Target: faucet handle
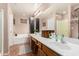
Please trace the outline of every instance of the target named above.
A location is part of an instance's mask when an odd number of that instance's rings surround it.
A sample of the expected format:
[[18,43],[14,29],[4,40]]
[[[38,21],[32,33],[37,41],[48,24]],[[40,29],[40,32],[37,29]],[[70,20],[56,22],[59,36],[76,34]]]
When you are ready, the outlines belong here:
[[56,41],[58,41],[58,38],[56,33],[55,36]]
[[65,35],[61,35],[61,42],[64,43],[64,38],[63,40],[64,36]]

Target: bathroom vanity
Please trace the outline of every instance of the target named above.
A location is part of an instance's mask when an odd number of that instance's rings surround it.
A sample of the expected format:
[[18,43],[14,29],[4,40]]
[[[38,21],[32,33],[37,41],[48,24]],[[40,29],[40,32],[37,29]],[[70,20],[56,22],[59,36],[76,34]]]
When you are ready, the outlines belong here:
[[30,37],[31,37],[30,44],[31,42],[31,47],[32,51],[35,56],[79,56],[79,49],[78,51],[79,47],[79,40],[77,40],[70,38],[64,37],[65,42],[63,43],[54,41],[54,38],[50,39],[49,38],[45,38],[39,35],[31,34]]
[[58,52],[57,54],[54,50],[52,50],[42,43],[35,38],[33,37],[31,37],[31,48],[32,50],[34,55],[39,56],[59,56]]

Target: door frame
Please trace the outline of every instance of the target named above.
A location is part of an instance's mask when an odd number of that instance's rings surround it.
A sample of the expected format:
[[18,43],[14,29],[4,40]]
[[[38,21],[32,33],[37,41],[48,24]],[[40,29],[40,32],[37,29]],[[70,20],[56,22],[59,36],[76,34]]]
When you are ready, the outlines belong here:
[[3,9],[0,9],[0,11],[2,14],[2,29],[1,27],[2,31],[2,49],[1,54],[3,57],[4,51],[4,46],[3,48],[4,44],[4,13]]

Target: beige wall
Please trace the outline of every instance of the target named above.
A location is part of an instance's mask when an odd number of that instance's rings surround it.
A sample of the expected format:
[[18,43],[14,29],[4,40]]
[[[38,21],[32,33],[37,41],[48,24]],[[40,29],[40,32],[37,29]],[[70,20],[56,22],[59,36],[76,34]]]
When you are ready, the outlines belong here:
[[[14,29],[14,33],[21,34],[25,34],[29,33],[29,19],[28,21],[27,16],[19,15],[14,15],[15,21]],[[20,18],[27,19],[27,23],[20,23],[20,19],[22,19]]]
[[0,9],[3,9],[4,13],[4,53],[8,51],[8,24],[7,11],[7,4],[2,4],[1,2],[0,7]]

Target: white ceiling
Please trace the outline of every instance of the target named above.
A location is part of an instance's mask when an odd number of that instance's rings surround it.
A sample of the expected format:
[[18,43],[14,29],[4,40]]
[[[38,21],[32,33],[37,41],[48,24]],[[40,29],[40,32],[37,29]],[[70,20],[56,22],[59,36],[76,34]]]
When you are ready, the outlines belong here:
[[38,16],[38,17],[42,18],[46,18],[51,16],[56,12],[62,12],[67,10],[68,9],[68,5],[70,4],[64,4],[56,3],[58,4],[54,3],[56,4],[51,4],[49,8],[44,11],[43,13]]
[[32,16],[35,12],[39,10],[40,11],[41,11],[39,16],[38,14],[38,17],[43,18],[48,16],[49,14],[49,16],[55,12],[59,12],[66,11],[68,9],[68,5],[70,4],[64,3],[49,3],[51,4],[45,3],[46,4],[42,3],[44,4],[39,3],[41,4],[29,3],[13,3],[15,4],[11,4],[12,10],[13,10],[13,14],[16,14],[14,15],[19,14],[23,15],[23,14],[28,16],[28,17]]
[[26,3],[28,4],[22,3],[14,3],[16,4],[11,4],[11,5],[13,12],[14,15],[19,14],[25,14],[31,16],[29,15],[33,14],[34,10],[34,6],[36,6],[32,3]]

